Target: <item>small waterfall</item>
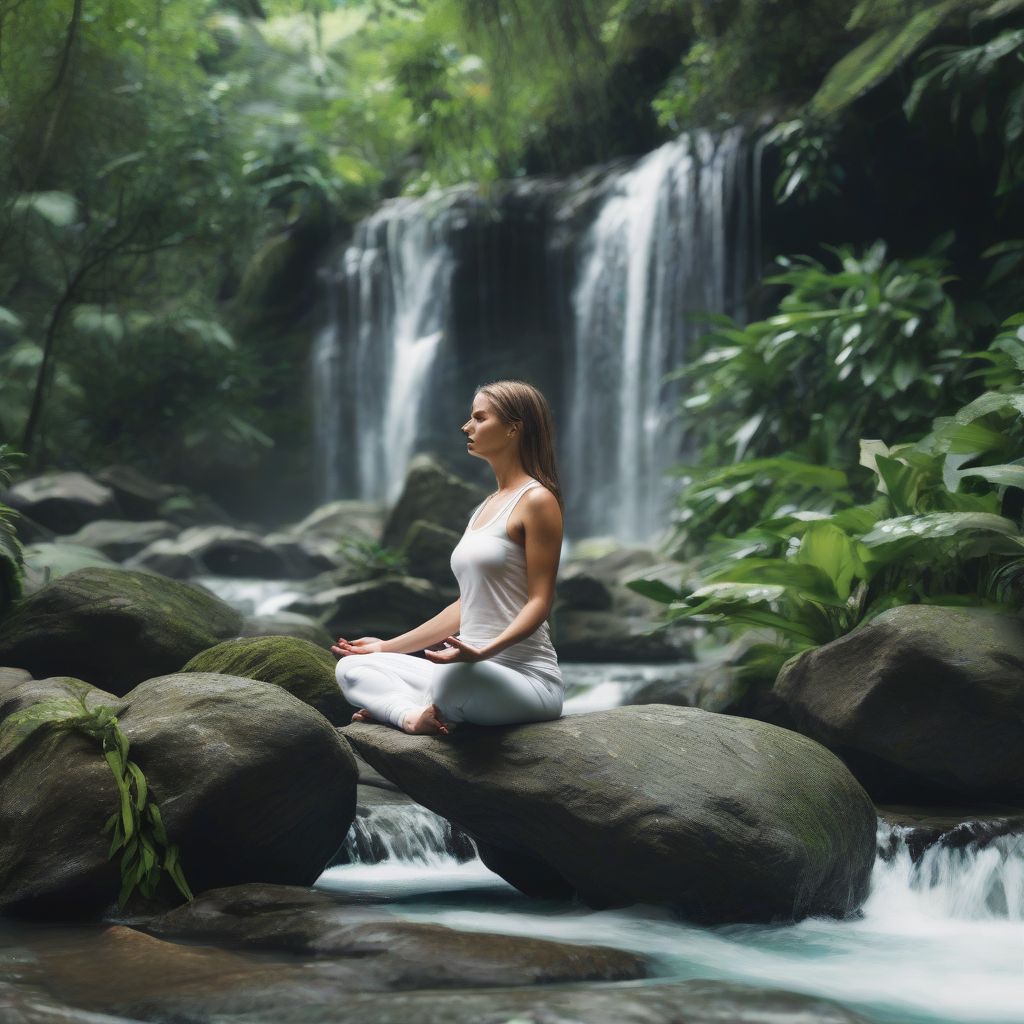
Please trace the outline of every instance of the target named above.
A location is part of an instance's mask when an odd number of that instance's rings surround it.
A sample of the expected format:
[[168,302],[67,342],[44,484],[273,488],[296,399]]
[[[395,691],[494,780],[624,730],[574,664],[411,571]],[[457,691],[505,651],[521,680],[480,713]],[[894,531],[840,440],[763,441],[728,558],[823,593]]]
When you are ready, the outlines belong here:
[[445,819],[416,804],[402,802],[376,805],[360,809],[335,860],[335,864],[352,864],[403,863],[437,867],[465,862],[474,858],[477,854],[471,840]]
[[1024,921],[1024,834],[980,835],[974,841],[966,841],[961,829],[951,831],[930,844],[916,858],[909,842],[914,830],[880,821],[878,836],[879,855],[872,879],[872,891],[864,914],[936,919]]
[[626,542],[649,538],[668,521],[666,471],[683,456],[683,428],[676,414],[681,390],[663,377],[685,363],[689,341],[707,330],[696,314],[712,312],[744,317],[744,295],[751,273],[751,195],[748,148],[739,128],[719,135],[700,131],[659,148],[614,180],[583,243],[573,301],[575,328],[567,402],[570,418],[563,456],[568,466],[570,518],[588,534],[610,534]]
[[344,316],[333,288],[329,323],[316,342],[314,360],[318,460],[324,500],[343,494],[390,504],[397,499],[414,448],[422,403],[431,391],[433,369],[443,344],[447,325],[453,257],[447,242],[446,200],[435,196],[391,200],[360,224],[335,276],[344,300]]

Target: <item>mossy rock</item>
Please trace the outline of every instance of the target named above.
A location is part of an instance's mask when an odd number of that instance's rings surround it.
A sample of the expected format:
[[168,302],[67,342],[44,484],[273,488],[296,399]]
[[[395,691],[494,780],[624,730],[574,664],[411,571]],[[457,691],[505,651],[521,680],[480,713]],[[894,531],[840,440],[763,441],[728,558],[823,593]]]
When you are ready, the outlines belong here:
[[344,700],[335,679],[336,659],[330,652],[304,639],[284,636],[232,639],[202,652],[190,660],[181,671],[185,673],[197,672],[216,673],[247,678],[278,685],[321,713],[335,725],[348,724],[355,709]]
[[27,669],[37,678],[72,676],[120,696],[152,676],[175,672],[196,654],[240,633],[242,615],[207,591],[152,574],[119,569],[87,568],[62,576],[22,601],[0,625],[0,664]]

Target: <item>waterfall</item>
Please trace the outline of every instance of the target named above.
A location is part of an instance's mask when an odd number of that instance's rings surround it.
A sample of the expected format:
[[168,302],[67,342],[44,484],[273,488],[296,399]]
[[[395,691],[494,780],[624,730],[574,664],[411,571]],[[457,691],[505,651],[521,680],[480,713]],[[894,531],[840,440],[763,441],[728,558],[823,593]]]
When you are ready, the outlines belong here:
[[[343,494],[392,504],[398,497],[415,444],[421,411],[432,386],[432,372],[443,344],[447,322],[453,261],[447,241],[446,197],[432,196],[391,200],[359,224],[334,277],[329,324],[320,335],[314,351],[314,398],[319,472],[324,500]],[[345,315],[338,310],[337,290],[344,296]]]
[[377,805],[360,809],[335,860],[335,864],[373,864],[386,862],[415,864],[438,867],[473,859],[477,855],[472,842],[445,819],[416,804],[399,802]]
[[699,131],[662,146],[630,167],[603,168],[563,181],[544,181],[497,188],[488,201],[465,186],[423,198],[392,200],[359,224],[333,275],[330,322],[317,340],[314,357],[318,460],[323,500],[342,496],[391,503],[397,498],[412,454],[431,449],[457,471],[469,469],[456,433],[476,380],[521,375],[542,385],[554,407],[569,537],[606,534],[628,543],[650,541],[669,521],[673,491],[665,472],[684,457],[684,431],[677,414],[680,386],[664,377],[684,363],[691,340],[707,328],[697,315],[707,311],[744,317],[744,296],[755,267],[757,159],[740,128],[720,134]]
[[664,475],[683,455],[683,430],[676,413],[681,391],[663,378],[685,362],[689,342],[707,328],[695,315],[706,311],[744,316],[743,296],[750,274],[750,192],[742,132],[738,128],[717,136],[702,131],[663,146],[614,179],[583,244],[576,287],[572,297],[575,327],[567,403],[571,417],[562,458],[570,468],[568,502],[573,521],[589,534],[609,534],[625,542],[651,538],[668,520],[671,492]]
[[879,821],[878,838],[879,854],[872,880],[872,893],[864,912],[869,915],[914,919],[1001,920],[1024,921],[1024,834],[1012,833],[963,843],[950,841],[955,833],[948,833],[927,847],[915,858],[907,840],[913,830]]

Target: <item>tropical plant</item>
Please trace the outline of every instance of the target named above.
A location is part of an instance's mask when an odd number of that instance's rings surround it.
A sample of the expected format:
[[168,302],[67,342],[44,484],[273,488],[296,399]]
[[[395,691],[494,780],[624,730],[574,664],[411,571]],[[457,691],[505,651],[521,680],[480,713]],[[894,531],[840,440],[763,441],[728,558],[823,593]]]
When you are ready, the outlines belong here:
[[[17,513],[6,505],[0,502],[0,618],[21,595],[24,564],[22,548],[13,524]],[[16,452],[7,444],[0,444],[0,489],[10,485],[12,472],[21,457],[20,453]]]
[[377,542],[351,538],[340,541],[339,550],[351,568],[362,578],[368,579],[384,575],[405,575],[408,571],[408,559],[404,552],[387,547]]
[[[1018,610],[1024,598],[1024,535],[1021,519],[1024,491],[1024,459],[1016,459],[1024,432],[1024,314],[1010,318],[987,352],[966,354],[965,359],[984,358],[989,365],[977,372],[993,387],[949,417],[935,419],[932,431],[918,442],[889,446],[879,440],[860,441],[860,465],[871,471],[876,494],[871,502],[827,512],[808,507],[770,516],[707,555],[695,581],[679,589],[639,579],[628,586],[668,606],[667,618],[723,623],[740,630],[754,628],[774,630],[778,643],[756,646],[751,664],[760,672],[779,665],[791,654],[842,636],[862,621],[898,604],[919,603],[993,606]],[[771,460],[762,460],[756,472],[771,472]],[[736,479],[746,479],[736,466]]]
[[[680,497],[675,519],[689,546],[703,546],[713,533],[736,534],[785,504],[802,503],[819,490],[820,511],[844,501],[845,473],[858,464],[857,439],[869,430],[903,439],[926,431],[936,408],[950,405],[963,375],[958,325],[946,287],[945,239],[938,240],[930,254],[914,260],[888,259],[884,242],[876,242],[860,254],[852,246],[829,247],[840,265],[834,269],[808,256],[777,259],[782,272],[765,278],[764,284],[787,286],[775,316],[743,326],[724,316],[711,317],[703,354],[670,376],[684,380],[688,394],[680,407],[680,418],[701,455],[699,466],[681,471],[691,478]],[[820,488],[821,466],[840,472]],[[772,508],[759,503],[772,485]]]
[[43,730],[53,733],[73,731],[83,734],[98,742],[116,783],[120,806],[108,819],[102,831],[112,836],[108,857],[112,859],[119,852],[122,883],[117,904],[123,908],[136,888],[147,898],[154,896],[163,874],[167,875],[185,899],[191,901],[193,897],[182,870],[178,847],[169,840],[159,808],[154,800],[144,774],[136,762],[128,758],[129,742],[119,725],[115,709],[101,705],[89,706],[90,686],[74,679],[62,684],[68,695],[36,702],[0,721],[0,758],[8,756],[32,735]]

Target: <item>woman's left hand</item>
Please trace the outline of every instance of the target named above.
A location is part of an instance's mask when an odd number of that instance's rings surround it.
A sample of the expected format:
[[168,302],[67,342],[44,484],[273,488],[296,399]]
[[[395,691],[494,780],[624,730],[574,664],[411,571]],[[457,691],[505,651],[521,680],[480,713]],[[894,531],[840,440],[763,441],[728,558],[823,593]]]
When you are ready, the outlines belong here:
[[430,661],[439,664],[447,664],[459,662],[475,662],[483,660],[487,657],[483,650],[472,646],[452,635],[444,639],[449,647],[441,651],[425,650],[423,655]]

